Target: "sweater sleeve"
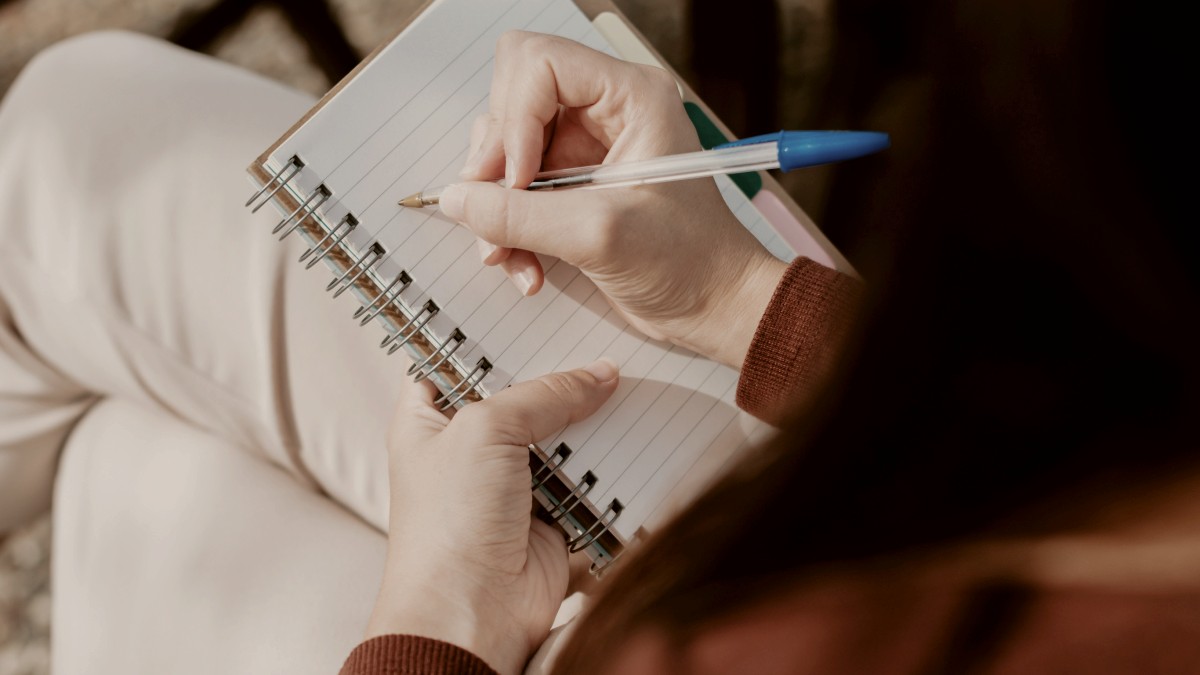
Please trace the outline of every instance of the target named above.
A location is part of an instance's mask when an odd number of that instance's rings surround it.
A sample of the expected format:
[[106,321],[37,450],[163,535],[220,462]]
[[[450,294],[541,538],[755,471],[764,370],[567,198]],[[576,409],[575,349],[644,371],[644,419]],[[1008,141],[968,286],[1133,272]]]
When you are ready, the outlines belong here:
[[487,663],[470,652],[455,645],[431,638],[408,635],[384,635],[365,641],[353,650],[340,671],[340,675],[498,675]]
[[862,296],[863,284],[858,280],[805,258],[797,258],[785,272],[757,328],[742,368],[737,391],[737,404],[744,410],[769,423],[780,424],[790,409],[803,404],[823,384],[835,365],[837,356],[849,334]]

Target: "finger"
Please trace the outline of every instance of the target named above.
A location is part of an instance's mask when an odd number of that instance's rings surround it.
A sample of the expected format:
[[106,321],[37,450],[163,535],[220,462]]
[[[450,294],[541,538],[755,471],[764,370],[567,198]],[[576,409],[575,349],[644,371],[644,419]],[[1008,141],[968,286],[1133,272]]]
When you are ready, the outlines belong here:
[[558,112],[549,121],[543,129],[543,138],[542,143],[543,153],[543,157],[552,145],[557,132],[558,123],[562,116],[565,109],[560,103]]
[[509,30],[501,34],[497,41],[493,59],[492,77],[488,101],[489,112],[494,120],[502,120],[505,108],[507,93],[514,76],[515,49],[523,38],[523,31]]
[[530,542],[531,552],[535,555],[541,555],[548,576],[553,575],[552,587],[557,587],[565,586],[571,572],[567,541],[562,528],[551,522],[550,523],[531,517],[530,530]]
[[477,180],[484,179],[487,177],[479,175],[479,168],[481,156],[481,147],[492,125],[491,115],[484,113],[474,119],[470,134],[468,156],[459,175],[469,180]]
[[440,209],[444,215],[468,227],[475,235],[496,246],[527,250],[552,255],[573,264],[586,259],[605,244],[611,229],[604,215],[610,211],[604,201],[608,198],[598,192],[580,191],[541,191],[507,190],[491,183],[461,183],[445,187],[440,197]]
[[544,137],[544,124],[539,118],[521,115],[506,117],[503,133],[505,160],[505,183],[507,188],[522,189],[527,188],[540,169],[544,148],[542,141]]
[[608,148],[588,132],[578,119],[581,112],[577,109],[568,109],[559,115],[554,134],[543,157],[541,169],[545,171],[593,165],[602,163],[608,153]]
[[472,173],[468,176],[466,165],[462,173],[463,177],[469,180],[496,180],[503,176],[504,164],[504,154],[500,122],[495,119],[491,119],[480,143],[479,149],[470,168]]
[[502,103],[492,101],[493,110],[502,110],[503,143],[507,159],[506,180],[510,186],[525,187],[537,171],[542,153],[545,128],[557,115],[561,105],[572,108],[594,106],[607,96],[612,99],[597,107],[597,119],[592,121],[592,130],[608,146],[626,125],[628,116],[636,113],[624,98],[624,93],[632,89],[629,85],[640,81],[639,68],[566,39],[534,33],[513,32],[505,34],[498,45],[496,62],[506,73],[521,72],[520,78],[506,78]]
[[[514,57],[516,46],[520,41],[519,31],[507,31],[498,38],[493,59],[493,73],[488,101],[489,115],[492,122],[481,148],[480,165],[478,175],[472,177],[477,180],[492,180],[505,175],[505,157],[502,132],[507,96],[518,65]],[[486,165],[488,171],[486,175],[482,172]]]
[[569,424],[586,418],[600,408],[616,389],[619,377],[617,365],[609,359],[601,359],[583,368],[550,374],[514,385],[460,411],[459,418],[473,418],[465,421],[471,428],[488,435],[489,442],[524,446],[541,440]]
[[[427,380],[416,382],[408,380],[402,386],[390,429],[390,436],[393,441],[400,441],[399,446],[407,446],[417,441],[430,438],[445,428],[448,418],[436,408],[434,401],[439,394],[435,386]],[[391,443],[391,447],[397,447],[397,443]]]
[[[470,140],[470,148],[468,158],[459,175],[469,180],[485,180],[489,177],[494,177],[496,169],[501,160],[502,148],[498,148],[495,139],[499,139],[498,133],[491,133],[494,126],[491,116],[485,113],[478,116],[473,122]],[[477,246],[481,260],[484,264],[493,265],[500,263],[508,257],[510,249],[496,246],[482,239],[477,239]],[[486,141],[489,145],[487,151],[481,152]],[[486,174],[481,171],[485,168],[492,173]]]
[[537,293],[543,285],[544,279],[544,272],[540,262],[534,253],[521,249],[508,249],[510,254],[500,265],[507,275],[523,296],[531,296]]
[[510,256],[512,251],[510,248],[497,246],[477,237],[476,239],[477,249],[482,263],[489,266],[500,264]]
[[437,389],[427,381],[406,383],[401,389],[397,409],[406,412],[414,412],[433,407],[433,402],[437,395]]

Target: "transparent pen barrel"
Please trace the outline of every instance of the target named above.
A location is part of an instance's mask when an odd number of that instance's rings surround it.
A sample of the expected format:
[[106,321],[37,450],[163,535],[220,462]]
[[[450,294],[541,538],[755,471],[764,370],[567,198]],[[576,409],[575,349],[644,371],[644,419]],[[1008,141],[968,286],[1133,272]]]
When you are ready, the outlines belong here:
[[530,189],[552,189],[560,187],[615,187],[641,185],[732,173],[740,173],[778,167],[778,151],[776,143],[763,143],[732,147],[611,165],[600,165],[542,173]]

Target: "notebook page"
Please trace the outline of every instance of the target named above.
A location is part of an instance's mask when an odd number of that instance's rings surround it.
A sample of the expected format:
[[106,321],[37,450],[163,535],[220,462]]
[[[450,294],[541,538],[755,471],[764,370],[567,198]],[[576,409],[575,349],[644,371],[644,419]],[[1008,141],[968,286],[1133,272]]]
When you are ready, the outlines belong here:
[[[432,298],[441,309],[430,324],[437,336],[447,336],[457,326],[469,339],[454,357],[467,371],[483,356],[496,366],[483,382],[485,393],[555,370],[582,366],[603,355],[621,364],[622,382],[611,400],[593,417],[540,443],[548,451],[564,441],[574,452],[560,472],[577,483],[589,469],[599,480],[588,497],[600,512],[615,498],[626,507],[614,529],[626,538],[641,526],[663,519],[695,492],[736,453],[771,430],[735,407],[737,372],[665,343],[648,340],[618,318],[589,279],[568,264],[543,256],[547,284],[537,295],[524,299],[498,269],[481,266],[470,232],[441,218],[435,210],[404,210],[395,205],[400,198],[427,187],[453,182],[465,159],[470,124],[486,108],[496,38],[511,28],[556,34],[613,53],[589,20],[568,0],[437,1],[305,124],[283,142],[272,156],[276,168],[296,154],[307,164],[294,183],[303,197],[323,183],[334,195],[320,210],[327,227],[352,212],[361,223],[348,240],[361,252],[378,243],[387,253],[373,273],[385,284],[405,269],[415,281],[402,297],[413,308]],[[718,176],[717,185],[736,216],[776,255],[787,260],[795,255],[729,179]]]

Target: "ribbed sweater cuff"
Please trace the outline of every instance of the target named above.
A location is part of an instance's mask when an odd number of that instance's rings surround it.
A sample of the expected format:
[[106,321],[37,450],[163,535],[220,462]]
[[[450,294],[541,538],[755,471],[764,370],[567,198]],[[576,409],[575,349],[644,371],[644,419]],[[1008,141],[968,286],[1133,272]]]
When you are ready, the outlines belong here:
[[806,258],[797,258],[785,272],[759,324],[744,362],[738,385],[737,402],[742,409],[772,424],[780,424],[792,408],[803,404],[824,382],[831,372],[852,326],[862,295],[863,285],[859,280],[823,266]]
[[340,675],[497,675],[495,671],[482,660],[470,652],[455,645],[431,638],[408,635],[386,635],[367,640],[354,649],[340,671]]

